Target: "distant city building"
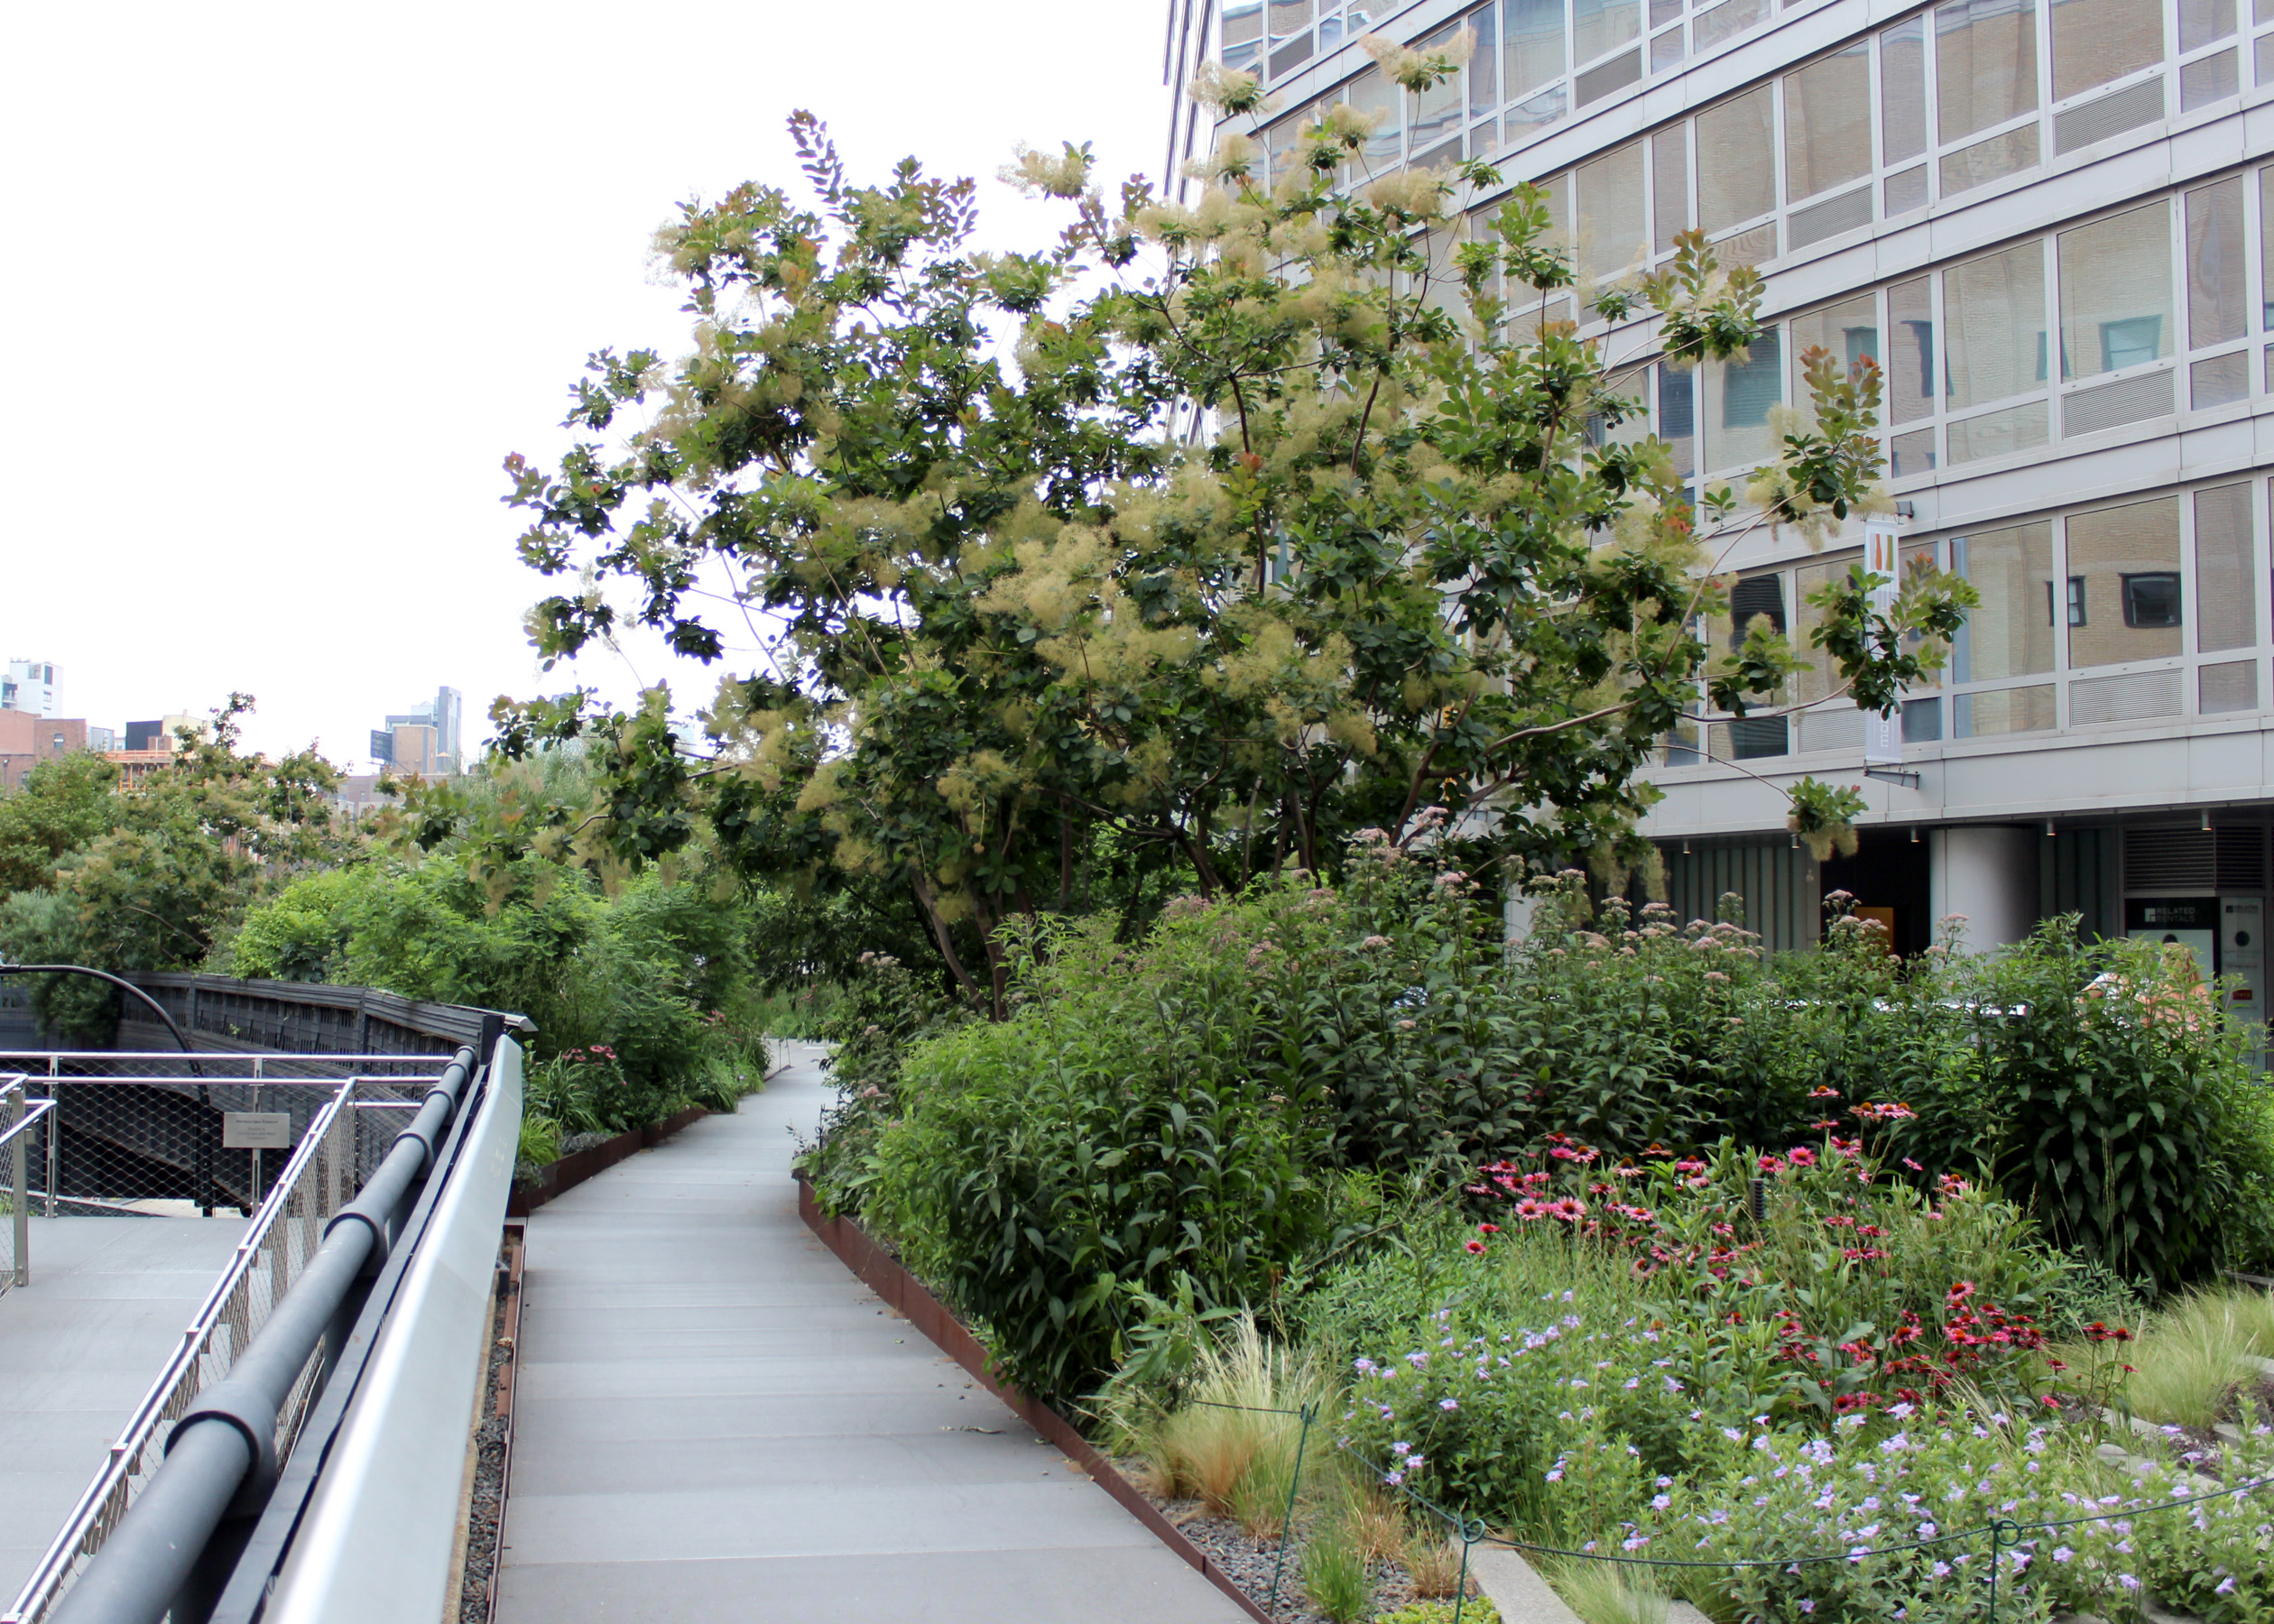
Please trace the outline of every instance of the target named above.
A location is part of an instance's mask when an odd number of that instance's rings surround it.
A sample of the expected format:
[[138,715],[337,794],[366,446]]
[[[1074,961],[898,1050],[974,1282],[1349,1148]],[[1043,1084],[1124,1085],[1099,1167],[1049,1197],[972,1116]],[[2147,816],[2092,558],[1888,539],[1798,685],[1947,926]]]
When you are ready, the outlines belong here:
[[0,711],[20,712],[51,718],[58,713],[55,667],[51,663],[36,660],[11,660],[4,675],[0,675]]
[[386,727],[370,731],[369,752],[372,761],[425,777],[452,775],[463,770],[460,738],[463,698],[459,691],[444,686],[422,710],[386,716]]
[[351,819],[357,819],[401,804],[401,796],[381,792],[382,775],[377,774],[356,774],[341,778],[333,793],[336,806]]
[[27,710],[0,709],[0,788],[15,789],[36,763],[88,749],[88,724],[82,719],[52,718]]
[[178,729],[187,728],[202,737],[210,724],[204,719],[184,713],[175,713],[149,721],[129,721],[125,725],[125,751],[130,752],[171,752],[178,748]]

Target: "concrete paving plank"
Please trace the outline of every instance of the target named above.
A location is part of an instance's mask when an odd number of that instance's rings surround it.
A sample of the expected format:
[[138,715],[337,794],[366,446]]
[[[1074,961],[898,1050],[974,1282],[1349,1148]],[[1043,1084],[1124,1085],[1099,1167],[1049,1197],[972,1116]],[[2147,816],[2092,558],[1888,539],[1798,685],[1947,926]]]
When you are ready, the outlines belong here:
[[733,1117],[710,1117],[541,1207],[530,1220],[516,1398],[515,1464],[500,1588],[499,1624],[796,1619],[1114,1624],[1140,1619],[1234,1624],[1241,1611],[845,1269],[797,1220],[786,1124],[809,1130],[831,1094],[812,1048],[795,1045],[795,1063]]
[[783,1557],[679,1563],[512,1565],[501,1582],[500,1618],[569,1624],[683,1624],[684,1620],[731,1619],[744,1624],[1182,1624],[1244,1619],[1205,1579],[1162,1551],[1115,1546],[1090,1549],[869,1555],[854,1564],[829,1557]]
[[31,1284],[0,1294],[0,1505],[8,1508],[0,1544],[0,1605],[12,1596],[52,1538],[227,1263],[245,1225],[242,1217],[134,1218],[67,1216],[30,1221]]

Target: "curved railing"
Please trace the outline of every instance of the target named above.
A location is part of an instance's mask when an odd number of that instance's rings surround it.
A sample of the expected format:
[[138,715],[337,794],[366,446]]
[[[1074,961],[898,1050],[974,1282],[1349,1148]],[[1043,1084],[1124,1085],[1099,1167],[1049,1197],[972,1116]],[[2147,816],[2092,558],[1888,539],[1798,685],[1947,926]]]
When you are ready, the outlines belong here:
[[[261,1074],[319,1095],[219,1281],[1,1624],[333,1619],[380,1601],[379,1617],[439,1616],[457,1518],[458,1481],[477,1379],[486,1296],[520,1129],[521,1047],[495,1012],[449,1010],[477,1035],[425,1080],[423,1098],[401,1098],[415,1059],[391,1056],[385,1079],[307,1074],[351,1066],[348,1056],[312,1061],[226,1053],[224,1071]],[[259,994],[277,1006],[306,994],[333,1033],[372,1032],[337,1019],[357,991],[269,983]],[[384,1572],[362,1572],[356,1550],[374,1514],[391,1527]],[[73,1067],[132,1070],[130,1057],[86,1055],[50,1062],[60,1079]],[[369,1129],[384,1116],[411,1119],[378,1154]],[[104,1078],[111,1085],[163,1089],[180,1079]],[[243,1088],[254,1078],[238,1075],[200,1085]],[[430,1020],[386,1034],[426,1036]],[[246,1013],[244,1004],[221,1003],[222,1018]]]

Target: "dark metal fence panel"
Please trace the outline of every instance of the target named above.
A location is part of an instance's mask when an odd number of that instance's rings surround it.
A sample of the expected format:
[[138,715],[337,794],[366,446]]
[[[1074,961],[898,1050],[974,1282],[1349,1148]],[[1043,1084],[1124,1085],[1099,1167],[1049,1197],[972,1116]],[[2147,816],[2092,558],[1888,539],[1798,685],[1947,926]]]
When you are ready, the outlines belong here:
[[[153,973],[131,978],[183,1028],[200,1049],[280,1054],[430,1055],[482,1042],[485,1024],[500,1018],[492,1010],[411,1000],[373,989],[328,984],[241,979],[182,973]],[[158,1023],[136,1021],[129,1011],[120,1029],[121,1047],[157,1048],[166,1045]]]

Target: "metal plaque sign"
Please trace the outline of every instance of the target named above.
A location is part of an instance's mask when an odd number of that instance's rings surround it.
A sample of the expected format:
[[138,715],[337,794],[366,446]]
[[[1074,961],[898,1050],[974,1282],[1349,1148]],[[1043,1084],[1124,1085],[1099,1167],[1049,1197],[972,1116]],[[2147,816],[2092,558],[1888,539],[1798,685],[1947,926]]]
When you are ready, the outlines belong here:
[[291,1146],[291,1120],[289,1112],[223,1112],[223,1149],[283,1149]]

